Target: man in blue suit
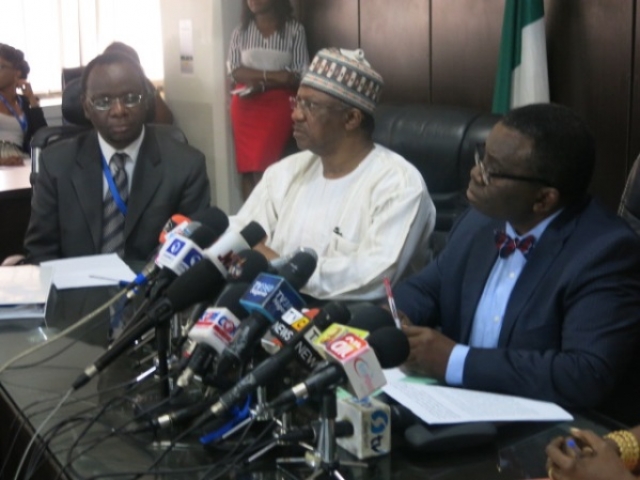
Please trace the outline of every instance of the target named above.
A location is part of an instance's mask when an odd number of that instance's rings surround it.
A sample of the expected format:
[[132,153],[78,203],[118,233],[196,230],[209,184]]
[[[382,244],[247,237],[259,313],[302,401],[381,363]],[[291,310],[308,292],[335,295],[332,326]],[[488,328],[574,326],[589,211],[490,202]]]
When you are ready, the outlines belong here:
[[472,207],[455,224],[445,249],[435,261],[394,288],[397,306],[405,315],[411,351],[406,367],[410,372],[432,376],[454,386],[518,395],[555,402],[570,408],[596,407],[629,422],[640,421],[640,369],[640,238],[623,222],[586,195],[595,163],[594,140],[582,121],[572,111],[559,105],[541,104],[514,109],[492,129],[485,145],[479,147],[466,194]]

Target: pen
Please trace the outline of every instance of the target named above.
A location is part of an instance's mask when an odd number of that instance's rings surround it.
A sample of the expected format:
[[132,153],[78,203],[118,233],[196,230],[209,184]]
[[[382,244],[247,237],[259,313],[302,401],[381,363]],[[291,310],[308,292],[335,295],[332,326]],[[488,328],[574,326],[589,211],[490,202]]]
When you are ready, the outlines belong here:
[[401,328],[401,324],[395,304],[391,287],[390,281],[388,277],[383,277],[383,281],[390,310],[396,326],[397,328]]

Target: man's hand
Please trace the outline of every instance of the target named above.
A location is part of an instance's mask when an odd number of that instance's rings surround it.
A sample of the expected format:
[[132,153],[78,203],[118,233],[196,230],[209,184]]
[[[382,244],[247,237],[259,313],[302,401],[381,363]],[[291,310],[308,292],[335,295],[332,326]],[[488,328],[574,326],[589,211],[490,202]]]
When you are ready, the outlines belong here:
[[[623,480],[635,478],[625,467],[622,461],[614,449],[602,438],[589,430],[571,431],[574,439],[567,439],[560,437],[554,439],[545,449],[548,456],[547,465],[548,473],[551,480]],[[578,449],[574,445],[579,445]],[[573,444],[569,443],[573,440]]]
[[440,380],[444,380],[447,366],[451,352],[456,344],[454,341],[432,328],[411,326],[405,324],[402,328],[403,332],[407,335],[410,347],[410,353],[408,358],[404,365],[404,370],[410,374],[426,375]]
[[269,247],[267,246],[265,242],[261,242],[253,247],[253,251],[254,250],[262,254],[269,261],[274,260],[274,259],[279,257],[280,255],[275,251]]

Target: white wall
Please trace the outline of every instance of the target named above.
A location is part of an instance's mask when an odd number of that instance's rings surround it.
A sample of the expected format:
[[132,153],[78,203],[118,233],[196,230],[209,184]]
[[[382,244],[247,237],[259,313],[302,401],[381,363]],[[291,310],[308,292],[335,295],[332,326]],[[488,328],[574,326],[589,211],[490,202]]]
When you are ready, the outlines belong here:
[[[166,101],[174,113],[177,125],[185,132],[190,144],[201,150],[207,158],[207,167],[212,188],[212,202],[229,214],[235,213],[242,204],[239,177],[236,173],[229,113],[229,99],[225,65],[231,32],[239,22],[242,0],[160,0],[161,9],[165,76],[164,81]],[[180,73],[180,49],[179,20],[191,20],[193,32],[193,75]]]

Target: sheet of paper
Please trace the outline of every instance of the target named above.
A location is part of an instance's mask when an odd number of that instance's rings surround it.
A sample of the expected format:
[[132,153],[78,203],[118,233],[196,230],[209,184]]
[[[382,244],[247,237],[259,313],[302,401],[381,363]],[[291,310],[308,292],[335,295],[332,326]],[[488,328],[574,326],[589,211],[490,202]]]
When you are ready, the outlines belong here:
[[112,253],[48,261],[40,265],[53,267],[53,282],[58,290],[76,288],[118,285],[120,281],[129,282],[135,278],[135,274],[116,254]]
[[37,319],[44,319],[46,304],[49,294],[52,281],[53,270],[48,267],[41,267],[30,265],[0,267],[0,319],[4,322],[8,320]]
[[569,421],[574,418],[566,411],[554,403],[526,399],[521,397],[469,390],[460,388],[430,385],[413,381],[408,377],[392,381],[383,388],[384,392],[409,409],[426,423],[436,425],[483,421]]

